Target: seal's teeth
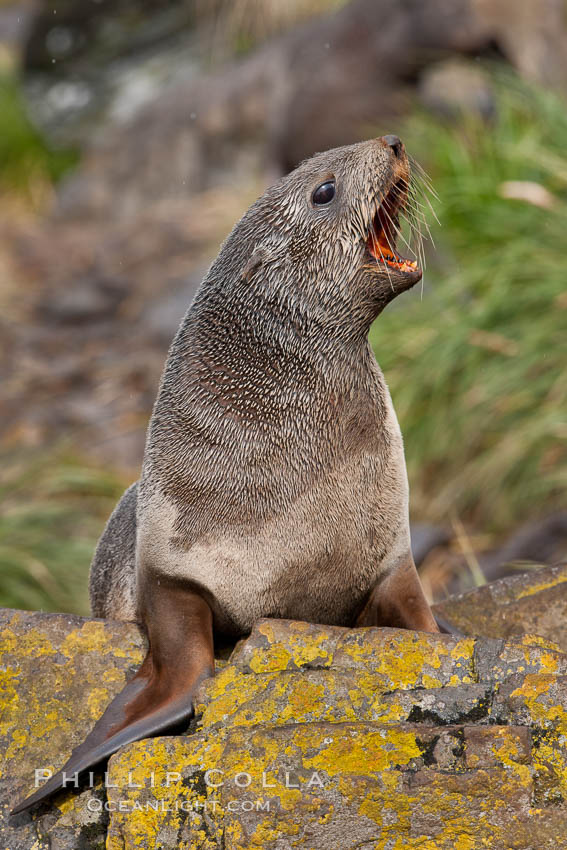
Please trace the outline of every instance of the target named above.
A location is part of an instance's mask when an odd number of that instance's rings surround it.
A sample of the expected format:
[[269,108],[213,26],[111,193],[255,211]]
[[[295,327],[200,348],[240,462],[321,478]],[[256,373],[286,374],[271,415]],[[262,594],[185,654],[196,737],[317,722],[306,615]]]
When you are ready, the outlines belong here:
[[399,234],[399,224],[398,213],[400,206],[398,195],[391,190],[381,203],[376,202],[374,214],[370,221],[367,231],[367,249],[378,265],[385,266],[397,271],[408,272],[417,271],[419,267],[416,261],[403,258],[398,254],[396,246],[396,239]]

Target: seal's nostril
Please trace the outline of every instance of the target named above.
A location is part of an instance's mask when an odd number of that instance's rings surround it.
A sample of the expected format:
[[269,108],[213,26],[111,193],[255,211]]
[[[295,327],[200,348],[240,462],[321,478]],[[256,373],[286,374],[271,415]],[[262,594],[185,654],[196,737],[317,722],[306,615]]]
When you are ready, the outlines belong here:
[[399,137],[395,135],[386,135],[382,137],[384,141],[389,147],[391,147],[396,157],[400,158],[403,152],[404,148],[403,144]]

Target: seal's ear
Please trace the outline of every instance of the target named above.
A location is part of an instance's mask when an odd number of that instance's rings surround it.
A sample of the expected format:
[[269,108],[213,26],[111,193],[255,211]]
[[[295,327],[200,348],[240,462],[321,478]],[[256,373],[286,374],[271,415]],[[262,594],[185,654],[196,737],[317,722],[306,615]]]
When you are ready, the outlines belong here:
[[137,673],[111,702],[84,742],[75,749],[62,769],[29,797],[14,807],[12,814],[20,813],[66,785],[74,776],[107,758],[124,745],[161,732],[175,724],[187,721],[193,714],[192,703],[200,681],[213,673],[214,662],[211,608],[199,593],[182,585],[169,582],[162,577],[148,581],[144,589],[144,598],[150,600],[144,618],[148,629],[149,647],[147,656]]
[[246,282],[250,281],[252,277],[265,261],[267,257],[266,247],[260,246],[255,248],[251,256],[241,271],[241,279]]

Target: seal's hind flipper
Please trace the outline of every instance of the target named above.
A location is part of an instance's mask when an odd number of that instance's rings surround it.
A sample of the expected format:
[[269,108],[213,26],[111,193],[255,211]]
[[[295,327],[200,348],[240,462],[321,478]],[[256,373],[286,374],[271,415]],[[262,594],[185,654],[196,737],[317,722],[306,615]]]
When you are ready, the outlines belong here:
[[161,732],[177,723],[190,719],[193,712],[193,701],[198,684],[213,673],[214,661],[211,608],[199,593],[162,578],[146,588],[144,596],[147,602],[144,620],[148,629],[149,645],[148,654],[137,673],[109,705],[84,742],[75,749],[66,764],[40,788],[12,809],[12,814],[17,814],[31,807],[72,781],[73,776],[106,759],[124,745]]
[[356,626],[386,626],[430,632],[439,632],[439,628],[426,599],[411,553],[407,554],[384,578],[379,580],[370,593],[364,607],[356,621]]

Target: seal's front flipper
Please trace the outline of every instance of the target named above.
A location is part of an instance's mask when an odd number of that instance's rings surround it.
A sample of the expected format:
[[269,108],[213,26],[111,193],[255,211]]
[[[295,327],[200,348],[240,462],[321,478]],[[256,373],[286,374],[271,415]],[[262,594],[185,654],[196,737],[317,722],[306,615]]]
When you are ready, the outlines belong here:
[[391,572],[377,583],[371,591],[365,605],[356,622],[356,626],[389,626],[431,632],[440,632],[425,596],[412,556],[408,554]]
[[146,601],[143,617],[148,629],[149,647],[147,656],[137,673],[109,705],[84,742],[75,749],[64,767],[44,785],[12,810],[13,815],[29,808],[72,781],[74,774],[79,773],[107,758],[124,745],[165,730],[175,724],[189,719],[193,712],[193,701],[197,687],[203,679],[213,674],[214,660],[211,608],[199,593],[163,578],[154,579],[151,587],[146,587],[143,597]]

